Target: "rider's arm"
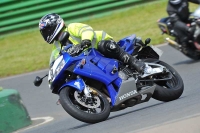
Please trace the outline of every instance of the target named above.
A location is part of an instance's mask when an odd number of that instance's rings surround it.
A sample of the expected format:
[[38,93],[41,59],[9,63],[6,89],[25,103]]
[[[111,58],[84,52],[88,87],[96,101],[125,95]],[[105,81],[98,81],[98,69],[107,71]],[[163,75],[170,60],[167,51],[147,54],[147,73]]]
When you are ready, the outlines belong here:
[[68,30],[71,36],[72,35],[78,37],[82,38],[80,39],[83,40],[88,40],[92,41],[94,36],[94,32],[91,26],[85,24],[79,23],[72,23],[68,25]]

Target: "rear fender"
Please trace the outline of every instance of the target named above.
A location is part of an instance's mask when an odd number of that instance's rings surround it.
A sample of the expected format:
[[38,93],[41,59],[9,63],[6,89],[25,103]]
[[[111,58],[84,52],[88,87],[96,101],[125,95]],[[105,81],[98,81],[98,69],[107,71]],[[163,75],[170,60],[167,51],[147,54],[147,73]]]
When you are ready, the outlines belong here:
[[80,92],[82,92],[85,87],[85,83],[84,83],[83,79],[79,78],[75,80],[71,80],[62,85],[62,87],[57,91],[59,92],[65,87],[69,86],[79,91]]

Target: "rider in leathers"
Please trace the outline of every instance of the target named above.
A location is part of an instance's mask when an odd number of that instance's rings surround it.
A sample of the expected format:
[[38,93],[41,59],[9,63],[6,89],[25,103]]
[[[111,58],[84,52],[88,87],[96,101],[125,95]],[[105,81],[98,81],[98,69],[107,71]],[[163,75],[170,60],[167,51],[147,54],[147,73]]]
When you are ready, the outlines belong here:
[[200,4],[200,0],[170,0],[168,1],[167,12],[169,16],[173,27],[174,27],[174,31],[177,32],[178,35],[180,40],[180,44],[184,47],[185,46],[186,48],[188,40],[192,37],[193,33],[194,33],[195,27],[189,26],[187,26],[188,19],[190,14],[189,9],[189,2],[195,3],[196,4]]
[[113,41],[112,37],[103,31],[95,31],[88,25],[80,23],[70,23],[69,25],[65,26],[63,19],[57,14],[53,13],[46,15],[42,17],[39,23],[39,26],[40,32],[44,39],[47,43],[52,44],[54,41],[54,47],[52,48],[60,47],[60,42],[62,45],[73,44],[70,51],[76,51],[81,48],[88,48],[92,46],[100,51],[104,56],[117,59],[127,64],[131,67],[136,69],[139,73],[143,73],[145,68],[147,68],[144,62],[138,60],[126,52],[114,41]]

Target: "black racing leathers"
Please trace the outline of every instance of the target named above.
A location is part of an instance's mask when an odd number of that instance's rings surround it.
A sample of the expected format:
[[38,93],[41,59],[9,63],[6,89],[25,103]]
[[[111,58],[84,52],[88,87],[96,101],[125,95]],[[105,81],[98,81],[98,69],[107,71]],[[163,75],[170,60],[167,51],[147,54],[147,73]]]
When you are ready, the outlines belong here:
[[142,61],[140,61],[129,54],[122,49],[115,41],[111,40],[103,40],[98,43],[98,51],[102,53],[105,57],[118,59],[120,61],[128,65],[132,68],[134,68],[140,73],[142,73],[143,72],[145,67],[145,63]]
[[170,18],[170,20],[174,29],[178,36],[180,40],[180,43],[186,43],[191,35],[194,31],[190,29],[191,28],[186,25],[186,24],[188,21],[188,19],[190,14],[189,7],[189,2],[196,3],[196,4],[200,4],[200,0],[181,0],[183,1],[179,4],[175,4],[177,5],[171,4],[168,0],[167,12]]

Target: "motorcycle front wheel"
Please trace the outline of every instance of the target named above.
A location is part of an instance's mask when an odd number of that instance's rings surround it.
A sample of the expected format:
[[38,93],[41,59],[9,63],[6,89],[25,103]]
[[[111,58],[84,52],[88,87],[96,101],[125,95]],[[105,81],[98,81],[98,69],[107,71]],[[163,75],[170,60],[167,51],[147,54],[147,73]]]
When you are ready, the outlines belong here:
[[166,102],[178,99],[182,94],[184,89],[184,86],[183,81],[181,77],[177,71],[172,67],[166,63],[162,61],[158,61],[160,62],[156,63],[166,67],[167,68],[170,73],[171,71],[172,76],[173,77],[169,80],[154,82],[158,85],[157,86],[152,97],[153,98],[157,100]]
[[110,111],[110,106],[109,102],[105,96],[100,92],[96,90],[95,89],[96,94],[91,94],[91,98],[88,99],[84,94],[79,92],[75,89],[70,87],[66,87],[62,89],[59,95],[60,97],[60,102],[65,111],[73,117],[78,120],[88,123],[95,123],[100,122],[105,120],[109,117]]

